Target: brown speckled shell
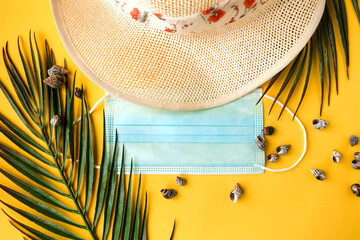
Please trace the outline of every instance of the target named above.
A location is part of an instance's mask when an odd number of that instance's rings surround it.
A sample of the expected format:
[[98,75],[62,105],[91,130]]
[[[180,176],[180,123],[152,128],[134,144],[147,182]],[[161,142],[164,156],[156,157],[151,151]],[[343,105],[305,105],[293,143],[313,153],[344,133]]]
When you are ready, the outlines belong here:
[[338,163],[340,160],[342,156],[341,155],[338,151],[334,150],[333,153],[332,158],[333,162]]
[[351,135],[349,139],[350,145],[353,146],[357,145],[359,142],[359,138],[357,136],[353,135]]
[[236,183],[235,187],[233,189],[230,194],[230,200],[234,202],[235,204],[239,198],[241,198],[243,191],[238,183]]
[[176,178],[176,184],[179,186],[184,186],[187,182],[185,179],[178,176]]
[[360,197],[360,185],[358,184],[354,184],[351,186],[351,190],[355,196],[356,195],[358,197]]
[[174,198],[177,194],[177,192],[173,189],[161,189],[160,191],[164,198],[169,199]]
[[48,68],[48,72],[47,70],[49,76],[56,75],[64,75],[68,73],[68,70],[64,68],[61,66],[57,65],[53,65],[49,70]]
[[64,82],[64,80],[62,76],[60,77],[56,75],[52,75],[47,78],[43,80],[43,82],[52,88],[61,88],[63,86]]
[[50,121],[50,123],[52,126],[56,126],[60,125],[61,121],[61,120],[60,116],[56,115],[55,116],[54,115]]
[[277,154],[281,155],[285,155],[287,154],[289,150],[291,145],[283,145],[276,148],[276,150]]
[[326,128],[326,127],[328,124],[328,122],[322,119],[314,119],[312,122],[314,128],[318,130],[322,130],[322,129]]
[[351,165],[354,169],[359,170],[360,168],[360,160],[354,159],[353,161],[352,159]]
[[259,136],[256,137],[255,142],[256,146],[261,150],[264,151],[265,149],[265,141],[264,137],[263,137],[259,135]]
[[317,180],[322,181],[325,179],[325,175],[323,171],[319,169],[310,169],[310,170]]

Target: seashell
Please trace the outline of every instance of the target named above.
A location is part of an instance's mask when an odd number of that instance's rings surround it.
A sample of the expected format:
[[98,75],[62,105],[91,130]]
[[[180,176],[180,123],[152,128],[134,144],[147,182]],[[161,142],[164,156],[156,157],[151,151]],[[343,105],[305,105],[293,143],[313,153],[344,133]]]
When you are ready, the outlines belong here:
[[47,70],[48,75],[50,76],[54,75],[58,75],[62,76],[68,73],[68,70],[64,68],[61,66],[57,65],[53,65],[50,69]]
[[173,189],[161,189],[160,191],[164,198],[169,199],[174,198],[177,194],[177,192]]
[[61,120],[60,116],[56,115],[54,115],[50,121],[50,123],[52,126],[56,126],[60,125],[61,121]]
[[82,97],[82,90],[80,88],[76,87],[75,90],[75,95],[76,97],[81,99]]
[[351,165],[353,168],[357,170],[360,169],[360,160],[358,160],[354,159],[353,161],[352,159]]
[[276,150],[277,154],[282,155],[286,155],[288,152],[291,145],[283,145],[276,148]]
[[233,201],[235,203],[237,202],[239,198],[241,198],[243,191],[238,183],[236,183],[235,187],[233,189],[230,194],[230,198],[232,202]]
[[179,186],[184,186],[187,182],[185,179],[178,176],[176,178],[176,184]]
[[328,122],[324,120],[320,119],[315,119],[312,121],[312,125],[313,125],[315,129],[321,130],[325,128],[328,124]]
[[267,160],[272,163],[278,162],[276,161],[279,159],[279,155],[277,154],[271,154],[267,156]]
[[256,137],[255,142],[255,143],[260,150],[264,151],[265,149],[265,141],[264,137],[263,137],[259,135],[259,136]]
[[351,135],[349,139],[351,147],[352,146],[354,146],[358,144],[359,142],[359,138],[357,136],[353,135]]
[[360,160],[360,152],[355,152],[354,154],[354,158],[357,160]]
[[360,197],[360,185],[358,184],[353,184],[351,187],[351,189],[352,193],[358,197]]
[[52,88],[61,88],[63,86],[64,82],[64,80],[62,76],[59,77],[58,75],[52,75],[47,78],[43,80],[44,83]]
[[325,179],[325,175],[323,171],[318,169],[310,169],[310,170],[317,180],[322,181]]
[[262,131],[264,135],[268,135],[269,136],[273,134],[274,132],[274,128],[271,126],[270,126],[263,128]]
[[332,158],[333,162],[338,163],[340,160],[342,156],[341,155],[338,151],[334,150],[333,153]]

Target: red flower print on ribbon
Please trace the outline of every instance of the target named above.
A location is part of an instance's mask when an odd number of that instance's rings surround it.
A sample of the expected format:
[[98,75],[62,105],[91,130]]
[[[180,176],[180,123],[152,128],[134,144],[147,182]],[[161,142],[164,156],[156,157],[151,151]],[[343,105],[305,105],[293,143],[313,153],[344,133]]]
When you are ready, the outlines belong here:
[[140,12],[138,8],[132,8],[134,9],[130,12],[130,16],[131,15],[133,19],[138,20],[138,16],[140,15]]
[[211,8],[209,8],[209,9],[201,11],[202,14],[205,15],[210,14],[211,13],[213,9]]
[[162,16],[162,14],[158,13],[154,13],[155,16],[159,18],[163,17]]
[[244,3],[245,7],[249,9],[253,6],[256,0],[245,0]]
[[219,21],[225,14],[226,12],[220,9],[219,9],[212,14],[214,15],[211,15],[208,19],[209,22],[213,22],[215,23]]

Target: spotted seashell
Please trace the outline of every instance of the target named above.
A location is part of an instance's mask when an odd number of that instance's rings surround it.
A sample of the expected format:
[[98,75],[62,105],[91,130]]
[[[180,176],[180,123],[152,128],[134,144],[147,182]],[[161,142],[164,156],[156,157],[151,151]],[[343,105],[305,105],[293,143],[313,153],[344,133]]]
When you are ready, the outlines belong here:
[[187,181],[185,179],[178,176],[176,178],[176,184],[179,186],[184,186],[185,185]]
[[354,159],[353,161],[352,159],[351,165],[353,168],[357,170],[360,169],[360,160],[358,160]]
[[61,120],[60,116],[56,115],[54,115],[50,121],[50,123],[52,126],[56,126],[60,125],[61,121]]
[[353,135],[351,135],[349,139],[350,145],[353,146],[357,145],[359,142],[359,138],[357,136]]
[[52,88],[56,89],[57,88],[61,88],[63,86],[64,82],[64,81],[63,77],[60,77],[56,75],[52,75],[47,78],[43,80],[44,83]]
[[276,150],[277,154],[282,155],[286,155],[288,152],[291,145],[283,145],[276,148]]
[[173,189],[161,189],[160,191],[164,198],[169,199],[174,198],[177,194],[177,192]]
[[324,120],[320,119],[315,119],[312,121],[312,125],[313,125],[315,129],[321,130],[325,128],[328,124],[328,122]]
[[47,70],[49,76],[56,75],[60,75],[62,76],[68,73],[68,70],[58,65],[53,65],[49,70],[48,68],[48,72]]
[[355,152],[354,154],[354,158],[357,160],[360,160],[360,152]]
[[279,155],[277,154],[271,154],[267,156],[267,160],[272,163],[274,163],[278,161],[279,157]]
[[233,201],[235,204],[242,195],[243,191],[238,183],[236,183],[235,187],[233,189],[230,194],[230,198],[232,202]]
[[332,158],[333,162],[338,163],[340,160],[342,156],[341,155],[338,151],[334,150],[333,153]]
[[355,196],[356,195],[358,197],[360,197],[360,185],[358,184],[354,184],[351,186],[351,190]]
[[270,126],[263,128],[262,131],[264,135],[268,135],[269,136],[273,134],[274,132],[274,127]]
[[256,146],[261,150],[264,151],[265,149],[265,141],[264,137],[263,137],[259,135],[259,136],[256,137],[255,142]]
[[310,169],[310,170],[317,180],[322,181],[325,179],[325,175],[323,171],[318,169]]
[[76,87],[75,90],[75,96],[80,99],[82,98],[82,90],[80,88]]

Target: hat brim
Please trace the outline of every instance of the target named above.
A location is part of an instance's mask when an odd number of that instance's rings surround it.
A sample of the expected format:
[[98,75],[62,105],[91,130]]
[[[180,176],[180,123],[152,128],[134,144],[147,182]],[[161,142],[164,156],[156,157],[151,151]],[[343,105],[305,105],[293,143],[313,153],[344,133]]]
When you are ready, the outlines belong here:
[[178,35],[165,32],[135,21],[119,12],[114,1],[94,0],[51,0],[53,15],[61,38],[70,56],[78,66],[89,78],[106,91],[125,100],[146,106],[174,110],[196,110],[214,107],[233,101],[250,92],[268,80],[290,63],[295,56],[302,50],[314,32],[321,19],[325,5],[325,0],[271,0],[259,10],[242,20],[219,28],[192,35]]

